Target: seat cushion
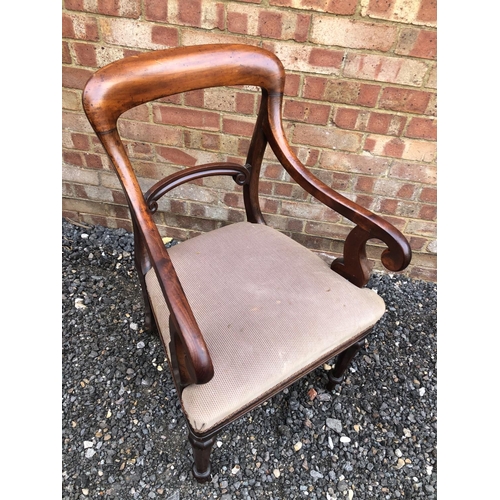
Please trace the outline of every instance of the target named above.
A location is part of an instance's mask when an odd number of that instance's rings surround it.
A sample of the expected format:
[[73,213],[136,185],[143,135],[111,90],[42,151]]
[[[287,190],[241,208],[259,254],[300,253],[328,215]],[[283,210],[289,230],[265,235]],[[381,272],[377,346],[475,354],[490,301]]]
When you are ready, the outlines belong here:
[[[386,310],[383,300],[372,290],[358,288],[331,270],[321,258],[287,236],[265,225],[244,222],[226,226],[181,243],[169,249],[169,253],[208,348],[214,365],[214,378],[206,384],[186,386],[182,394],[182,406],[192,428],[199,433],[205,433],[242,409],[248,407],[286,381],[292,380],[307,368],[312,367],[342,346],[346,346],[374,325]],[[157,323],[166,346],[169,342],[168,312],[154,269],[146,274],[147,287]]]

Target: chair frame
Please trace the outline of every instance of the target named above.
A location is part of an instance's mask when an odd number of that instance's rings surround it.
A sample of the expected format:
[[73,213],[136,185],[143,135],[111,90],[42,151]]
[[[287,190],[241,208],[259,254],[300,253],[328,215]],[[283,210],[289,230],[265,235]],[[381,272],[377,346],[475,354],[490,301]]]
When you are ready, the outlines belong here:
[[[289,175],[306,191],[319,201],[353,222],[354,226],[345,240],[343,257],[333,261],[331,269],[359,287],[365,286],[370,276],[370,267],[366,254],[366,242],[371,239],[381,240],[388,247],[381,253],[381,261],[388,270],[396,272],[406,269],[411,259],[411,248],[403,234],[388,222],[338,193],[317,178],[300,162],[286,139],[281,116],[285,81],[285,71],[279,59],[271,53],[258,47],[235,44],[213,44],[161,50],[128,57],[101,68],[88,80],[83,93],[83,106],[90,123],[110,158],[126,195],[133,224],[135,247],[135,263],[142,289],[145,308],[145,326],[148,331],[158,331],[146,288],[145,275],[153,267],[155,271],[170,314],[170,344],[163,347],[170,353],[170,365],[179,396],[187,385],[207,383],[213,377],[214,369],[209,351],[153,218],[158,199],[177,186],[202,177],[218,175],[232,176],[235,182],[242,186],[247,222],[266,224],[259,204],[258,185],[264,152],[268,144]],[[206,87],[248,85],[261,87],[261,103],[245,164],[220,162],[188,167],[159,181],[143,194],[117,129],[118,118],[126,111],[141,104],[183,92]],[[326,361],[322,359],[314,366],[223,423],[203,434],[195,432],[187,421],[194,458],[193,475],[201,483],[211,477],[210,454],[217,433],[230,423]],[[343,374],[369,332],[364,332],[349,345],[339,346],[334,370],[329,371],[328,390],[342,381]]]

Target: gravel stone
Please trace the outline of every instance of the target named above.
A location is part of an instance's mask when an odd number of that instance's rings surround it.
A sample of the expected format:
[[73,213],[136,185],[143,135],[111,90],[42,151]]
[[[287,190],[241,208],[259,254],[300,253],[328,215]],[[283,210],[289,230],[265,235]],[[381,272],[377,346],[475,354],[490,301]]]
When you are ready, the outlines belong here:
[[[171,500],[222,499],[338,499],[344,498],[365,499],[405,498],[432,500],[437,498],[436,323],[437,284],[375,272],[368,285],[385,300],[388,309],[351,364],[343,382],[331,392],[326,391],[327,370],[322,366],[221,432],[212,452],[212,480],[200,486],[191,476],[192,457],[186,426],[160,339],[145,332],[141,290],[133,262],[133,236],[125,230],[71,223],[63,218],[62,229],[62,414],[62,500],[100,499],[104,498],[124,500],[156,498]],[[341,433],[352,440],[348,445],[341,443]],[[324,364],[330,368],[335,363],[333,359]],[[303,445],[297,452],[294,447],[299,441]],[[179,243],[172,239],[167,246]],[[309,394],[318,393],[312,401]],[[93,444],[85,449],[84,442]]]

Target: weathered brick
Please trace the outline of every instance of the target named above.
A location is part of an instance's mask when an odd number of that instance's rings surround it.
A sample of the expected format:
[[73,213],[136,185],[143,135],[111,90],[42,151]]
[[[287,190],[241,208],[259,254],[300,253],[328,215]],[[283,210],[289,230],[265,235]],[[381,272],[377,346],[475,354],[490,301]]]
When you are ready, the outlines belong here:
[[171,28],[162,34],[168,33],[167,40],[162,37],[159,43],[152,41],[152,33],[155,26],[148,22],[134,20],[123,18],[101,17],[99,21],[101,29],[103,41],[109,44],[139,49],[161,49],[168,45],[168,42],[172,42],[171,46],[178,46],[177,38],[174,42],[170,29],[177,29]]
[[153,110],[155,122],[173,125],[178,125],[187,127],[204,128],[211,130],[220,130],[220,117],[218,113],[194,109],[189,109],[171,106],[160,106],[158,105],[153,107]]
[[168,0],[168,22],[171,24],[189,26],[200,28],[209,29],[217,28],[224,29],[223,22],[223,3],[212,0]]
[[69,67],[63,66],[62,71],[62,82],[64,87],[82,90],[89,78],[92,76],[93,72],[85,69],[79,68]]
[[171,47],[175,46],[178,42],[178,32],[176,28],[169,27],[156,25],[157,26],[152,26],[151,33],[151,41],[155,44],[159,45],[163,45],[167,47]]
[[424,139],[437,140],[437,123],[435,119],[415,117],[411,119],[405,134],[407,137]]
[[331,75],[340,73],[340,62],[343,57],[338,54],[344,54],[338,51],[331,51],[330,56],[320,49],[300,44],[289,42],[282,42],[278,43],[272,42],[265,42],[262,47],[276,54],[283,64],[287,71],[291,71],[315,73],[323,73]]
[[379,157],[375,157],[371,155],[365,155],[351,154],[328,150],[322,152],[320,160],[320,166],[323,168],[340,171],[373,175],[383,175],[387,173],[391,163],[387,158]]
[[309,57],[309,62],[311,66],[324,67],[329,67],[333,68],[340,69],[343,59],[344,54],[340,51],[335,51],[328,49],[312,48]]
[[65,9],[70,10],[82,11],[85,10],[85,0],[64,0],[64,5]]
[[177,146],[182,146],[183,138],[181,131],[176,128],[153,124],[138,123],[133,121],[124,120],[124,121],[119,122],[119,131],[123,138],[131,140],[152,143],[163,144]]
[[260,36],[281,39],[283,20],[283,15],[281,12],[260,10],[258,18],[258,25],[257,34]]
[[284,118],[292,120],[306,122],[310,124],[318,124],[325,125],[327,124],[330,111],[330,106],[311,103],[293,100],[286,100],[285,102],[283,114]]
[[396,54],[429,59],[436,59],[437,53],[437,35],[436,31],[423,30],[410,28],[408,28],[401,31],[400,37],[395,52]]
[[99,35],[97,22],[95,18],[90,16],[77,14],[63,14],[62,23],[62,34],[63,38],[71,38],[89,41],[99,41]]
[[81,167],[85,166],[83,158],[82,153],[74,151],[63,151],[63,161],[67,163],[68,164]]
[[436,188],[424,187],[421,191],[419,198],[422,202],[431,203],[436,203],[437,201],[437,190]]
[[344,80],[328,79],[325,90],[324,89],[323,99],[327,101],[338,103],[371,107],[375,106],[380,90],[380,86]]
[[390,169],[390,176],[394,178],[401,179],[427,184],[436,184],[437,178],[437,171],[435,166],[431,165],[425,165],[417,163],[401,162],[394,162]]
[[179,165],[186,166],[194,166],[198,160],[194,157],[182,150],[175,148],[158,146],[157,149],[158,154],[169,162]]
[[401,158],[409,160],[414,160],[424,162],[431,162],[435,161],[436,155],[436,145],[434,142],[420,141],[395,137],[380,136],[374,135],[370,135],[365,138],[364,150],[368,151],[373,154],[379,156],[388,156],[396,158]]
[[70,64],[72,63],[72,59],[70,51],[68,42],[63,41],[62,44],[62,63],[65,64]]
[[294,130],[293,137],[293,143],[329,148],[333,148],[348,151],[355,151],[361,146],[362,135],[355,132],[349,132],[335,128],[329,127],[320,127],[303,124],[297,124]]
[[250,38],[246,36],[229,35],[223,33],[189,29],[186,28],[181,31],[182,41],[183,45],[213,44],[214,43],[240,43],[250,45],[260,45],[261,41],[256,38]]
[[429,104],[432,96],[431,93],[422,91],[391,87],[387,87],[382,92],[379,103],[380,108],[412,113],[422,114],[426,113]]
[[347,56],[344,69],[344,76],[354,78],[401,84],[411,86],[421,86],[424,78],[427,74],[428,68],[427,64],[421,61],[368,54],[349,53]]
[[289,73],[286,75],[284,95],[289,96],[299,96],[301,78],[300,75]]
[[270,5],[273,5],[283,7],[289,7],[297,9],[303,9],[336,14],[341,15],[351,15],[355,13],[357,4],[357,0],[281,0],[270,0]]
[[373,18],[409,24],[422,24],[430,26],[435,26],[436,22],[436,0],[417,0],[413,1],[399,0],[366,0],[361,3],[361,15]]
[[353,49],[362,49],[375,50],[385,52],[391,49],[397,38],[398,31],[396,27],[390,25],[362,22],[350,19],[327,16],[317,15],[313,17],[311,29],[311,41],[322,45],[346,47]]
[[96,46],[88,43],[78,43],[74,42],[73,46],[78,64],[82,66],[97,67],[96,51]]
[[162,22],[166,22],[168,14],[168,2],[164,0],[144,0],[144,15],[147,20]]
[[243,12],[239,12],[229,11],[227,14],[227,27],[229,31],[236,33],[247,34],[249,29],[248,26],[248,14]]
[[241,135],[250,137],[254,131],[255,120],[251,120],[235,119],[227,117],[223,117],[223,122],[222,131],[228,134]]

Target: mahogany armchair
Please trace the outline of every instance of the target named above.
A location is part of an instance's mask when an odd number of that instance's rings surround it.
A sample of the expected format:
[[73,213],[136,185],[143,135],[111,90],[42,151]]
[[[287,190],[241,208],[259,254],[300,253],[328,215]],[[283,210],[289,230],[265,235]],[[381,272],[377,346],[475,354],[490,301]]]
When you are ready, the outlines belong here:
[[[86,115],[114,165],[128,202],[135,234],[135,262],[143,292],[147,329],[158,332],[163,343],[187,423],[194,458],[193,475],[201,483],[211,477],[210,454],[217,433],[230,423],[336,355],[335,368],[329,372],[329,390],[341,382],[344,372],[371,329],[385,312],[384,302],[378,295],[365,287],[370,273],[365,247],[369,239],[381,240],[388,247],[381,253],[381,261],[389,271],[401,271],[410,263],[411,252],[408,242],[399,231],[386,221],[339,194],[311,174],[295,155],[285,137],[281,111],[285,78],[284,68],[275,55],[263,49],[246,45],[218,44],[161,50],[124,58],[96,71],[84,88],[83,103]],[[144,194],[141,189],[117,129],[117,121],[122,113],[142,103],[205,87],[251,85],[262,89],[260,106],[245,165],[223,162],[189,167],[157,182]],[[343,258],[336,259],[330,267],[317,255],[265,223],[259,204],[259,175],[267,143],[293,180],[319,201],[353,222],[354,226],[345,240]],[[184,182],[214,175],[231,176],[242,188],[247,221],[224,226],[166,249],[153,217],[159,198]]]

